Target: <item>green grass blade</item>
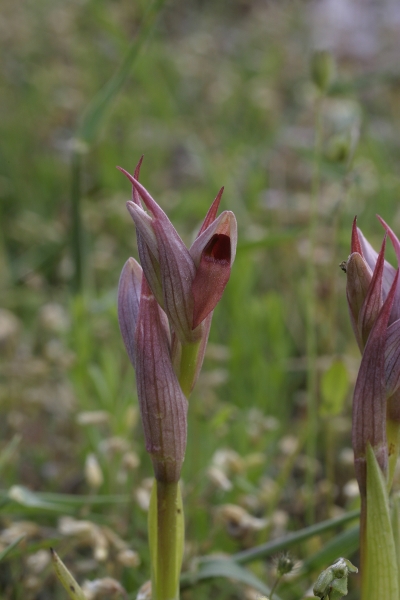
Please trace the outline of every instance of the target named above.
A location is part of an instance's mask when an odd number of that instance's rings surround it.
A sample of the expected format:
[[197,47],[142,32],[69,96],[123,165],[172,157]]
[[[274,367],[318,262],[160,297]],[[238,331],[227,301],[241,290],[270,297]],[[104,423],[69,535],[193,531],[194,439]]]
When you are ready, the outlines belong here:
[[379,598],[395,599],[399,598],[398,578],[396,551],[392,528],[386,484],[370,443],[367,448],[367,512],[366,535],[366,564],[362,565],[363,571],[362,575],[363,587],[363,600],[375,600]]
[[304,560],[302,568],[306,574],[307,573],[313,570],[317,570],[331,563],[340,556],[346,557],[350,557],[357,551],[359,544],[359,526],[357,525],[341,533],[324,545],[322,549],[310,557]]
[[16,539],[0,553],[0,562],[14,549],[25,536],[25,534],[22,534]]
[[[193,573],[187,573],[181,576],[181,587],[189,587],[200,581],[218,577],[232,579],[245,585],[251,587],[257,591],[269,597],[270,588],[265,584],[256,576],[252,572],[229,559],[215,558],[210,557],[205,561],[198,564],[198,570]],[[279,600],[278,596],[274,593],[274,599]]]
[[49,502],[43,499],[37,494],[28,489],[23,486],[15,485],[10,488],[8,495],[8,499],[25,508],[31,509],[37,509],[45,511],[67,513],[72,509],[67,504],[55,503]]
[[87,108],[82,117],[80,125],[78,129],[78,138],[89,144],[93,142],[97,133],[106,111],[126,81],[130,73],[134,63],[144,43],[149,36],[153,28],[157,16],[164,3],[165,0],[154,0],[148,11],[144,22],[141,27],[138,35],[131,43],[121,64],[113,76],[95,96]]
[[76,581],[57,554],[53,549],[50,549],[53,562],[54,569],[59,580],[67,592],[71,600],[87,600],[81,588]]
[[336,536],[324,545],[322,549],[304,560],[300,569],[290,580],[282,582],[280,590],[282,594],[284,593],[289,597],[294,597],[294,591],[296,584],[306,577],[312,572],[320,571],[333,562],[340,556],[347,557],[351,557],[357,550],[359,546],[359,525],[346,530]]
[[3,469],[12,458],[16,451],[21,441],[22,436],[17,434],[11,440],[5,447],[0,454],[0,474]]
[[246,563],[254,560],[258,560],[289,548],[314,536],[327,531],[334,529],[339,526],[343,525],[359,517],[359,511],[355,510],[342,516],[313,525],[302,530],[288,535],[281,538],[238,553],[232,556],[232,560],[238,563]]

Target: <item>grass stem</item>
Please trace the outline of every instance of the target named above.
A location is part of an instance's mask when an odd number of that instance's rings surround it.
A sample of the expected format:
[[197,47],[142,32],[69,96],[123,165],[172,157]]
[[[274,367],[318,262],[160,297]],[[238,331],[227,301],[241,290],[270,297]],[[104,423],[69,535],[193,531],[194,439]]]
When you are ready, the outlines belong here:
[[307,516],[308,524],[314,523],[315,513],[314,494],[315,468],[318,428],[317,401],[317,351],[316,320],[317,306],[316,283],[315,255],[318,213],[318,202],[320,186],[320,169],[322,130],[321,107],[323,97],[321,95],[317,100],[315,112],[314,170],[310,201],[309,227],[308,231],[309,243],[309,257],[307,269],[306,314],[306,344],[307,366],[307,408],[308,430],[307,446],[308,466],[306,478],[306,485],[308,493]]

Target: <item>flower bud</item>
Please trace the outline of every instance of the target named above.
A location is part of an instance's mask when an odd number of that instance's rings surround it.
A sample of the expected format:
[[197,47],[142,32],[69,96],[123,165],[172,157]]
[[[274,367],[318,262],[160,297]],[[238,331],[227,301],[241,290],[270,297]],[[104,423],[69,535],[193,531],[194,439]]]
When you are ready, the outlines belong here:
[[325,50],[314,51],[311,61],[311,75],[314,83],[322,93],[326,93],[331,85],[335,75],[335,62],[331,52]]

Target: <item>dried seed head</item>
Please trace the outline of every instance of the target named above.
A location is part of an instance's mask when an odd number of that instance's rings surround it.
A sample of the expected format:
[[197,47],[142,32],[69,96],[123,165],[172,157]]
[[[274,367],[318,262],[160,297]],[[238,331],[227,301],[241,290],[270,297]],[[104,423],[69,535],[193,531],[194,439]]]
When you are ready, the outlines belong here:
[[289,573],[293,570],[295,564],[294,561],[289,553],[284,552],[278,556],[276,560],[277,572],[278,577],[281,577]]

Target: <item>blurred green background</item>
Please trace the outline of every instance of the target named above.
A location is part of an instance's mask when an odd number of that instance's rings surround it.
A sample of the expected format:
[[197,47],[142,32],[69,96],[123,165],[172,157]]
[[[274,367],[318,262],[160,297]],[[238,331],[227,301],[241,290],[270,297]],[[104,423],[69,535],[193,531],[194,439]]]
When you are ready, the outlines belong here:
[[[0,552],[24,533],[25,537],[0,564],[0,589],[5,599],[65,598],[64,592],[54,580],[46,548],[53,544],[80,582],[106,576],[116,578],[132,595],[149,576],[145,520],[151,464],[143,449],[133,371],[124,350],[117,323],[116,292],[120,270],[128,256],[137,256],[134,226],[124,206],[132,191],[116,164],[132,172],[141,155],[145,154],[140,179],[171,219],[188,245],[220,187],[225,185],[222,208],[235,211],[239,228],[239,247],[231,278],[214,318],[203,374],[190,402],[188,449],[183,474],[187,524],[186,570],[195,556],[215,552],[234,552],[339,514],[357,504],[350,445],[351,392],[360,360],[347,315],[344,275],[337,265],[348,257],[353,217],[377,249],[383,232],[374,216],[376,212],[399,231],[400,77],[395,3],[346,10],[343,2],[182,0],[150,2],[146,0],[3,0],[0,18],[0,358],[0,476]],[[310,61],[315,49],[329,47],[336,62],[336,77],[323,99],[310,76]],[[184,591],[184,598],[256,599],[250,589],[219,579]],[[313,416],[306,398],[310,325],[317,337],[312,365],[317,381]],[[295,547],[295,560],[305,559],[323,547],[329,536]],[[282,598],[301,598],[318,569],[282,593]],[[256,574],[271,586],[276,575],[273,560],[256,564]],[[315,456],[305,442],[311,437],[316,444]],[[320,131],[319,151],[315,152],[316,131]],[[306,317],[311,302],[312,322]]]

